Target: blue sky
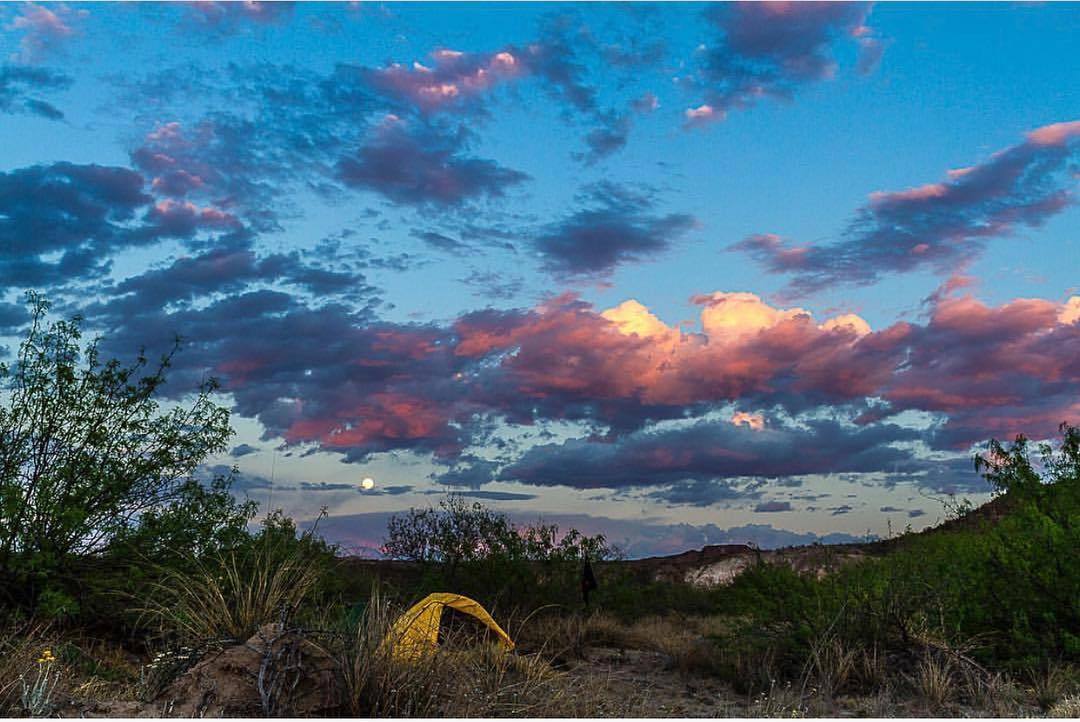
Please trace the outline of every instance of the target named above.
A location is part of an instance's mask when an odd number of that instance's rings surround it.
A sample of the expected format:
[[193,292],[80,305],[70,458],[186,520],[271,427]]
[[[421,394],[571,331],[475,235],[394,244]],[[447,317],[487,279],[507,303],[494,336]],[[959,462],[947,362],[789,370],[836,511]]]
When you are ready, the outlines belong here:
[[24,290],[45,291],[59,314],[82,313],[115,355],[186,338],[168,393],[179,400],[207,375],[219,377],[238,432],[233,452],[209,463],[240,466],[238,491],[307,519],[327,504],[336,540],[355,548],[376,547],[387,515],[458,490],[525,520],[543,518],[606,532],[633,554],[668,552],[719,540],[776,544],[844,539],[936,522],[944,494],[984,497],[970,459],[990,437],[1050,437],[1060,421],[1077,422],[1080,345],[1076,190],[1080,155],[1080,10],[1072,4],[322,4],[200,2],[155,4],[0,3],[0,278],[5,290],[0,316],[11,347],[21,328]]

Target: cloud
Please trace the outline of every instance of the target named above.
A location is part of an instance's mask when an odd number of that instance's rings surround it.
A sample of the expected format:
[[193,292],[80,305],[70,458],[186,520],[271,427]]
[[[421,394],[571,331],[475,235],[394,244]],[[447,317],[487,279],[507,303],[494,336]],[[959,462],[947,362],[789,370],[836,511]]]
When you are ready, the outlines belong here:
[[65,89],[71,85],[70,77],[55,71],[21,65],[0,65],[0,113],[26,113],[40,116],[50,120],[61,120],[64,116],[63,112],[53,105],[40,97],[38,93]]
[[585,142],[588,147],[588,153],[576,153],[572,156],[590,166],[626,147],[633,124],[634,115],[643,115],[651,113],[659,107],[659,102],[654,94],[648,92],[630,101],[625,111],[619,112],[613,110],[595,114],[598,126],[585,135]]
[[441,47],[431,53],[427,64],[415,62],[410,66],[394,63],[382,68],[362,70],[363,75],[373,88],[397,100],[409,103],[423,112],[476,109],[471,102],[498,85],[534,72],[525,58],[517,50],[506,49],[491,53],[468,53]]
[[504,272],[488,271],[482,271],[473,269],[466,277],[458,279],[461,283],[473,289],[473,295],[482,298],[490,300],[509,300],[518,297],[525,287],[525,280],[520,276]]
[[1080,367],[1074,362],[1080,352],[1080,325],[1067,312],[1077,301],[1060,304],[1040,299],[1018,299],[992,308],[969,296],[943,299],[933,308],[927,325],[912,327],[904,369],[886,383],[880,395],[896,410],[913,409],[942,413],[946,419],[934,438],[940,447],[961,449],[988,438],[1009,439],[1022,432],[1032,438],[1051,438],[1062,421],[1078,422],[1080,411],[1077,390],[1080,386]]
[[50,3],[46,5],[30,2],[24,2],[19,6],[21,11],[14,19],[4,25],[4,29],[21,33],[20,51],[13,59],[26,63],[36,62],[61,48],[76,32],[73,23],[89,15],[89,11],[84,9],[76,10],[64,3]]
[[859,72],[869,72],[880,58],[883,46],[866,23],[870,7],[867,3],[828,2],[808,3],[773,2],[736,2],[711,6],[706,11],[707,18],[720,33],[720,37],[700,50],[701,62],[695,75],[681,79],[682,84],[702,94],[705,102],[686,111],[686,126],[693,126],[723,119],[729,111],[749,108],[763,98],[791,99],[800,86],[830,78],[835,74],[837,65],[832,52],[833,45],[841,38],[853,39],[861,49]]
[[246,443],[242,443],[232,448],[229,455],[235,458],[240,458],[247,455],[258,452],[260,448]]
[[[775,308],[752,294],[715,292],[692,299],[701,307],[699,329],[668,325],[637,300],[600,310],[571,296],[555,297],[530,310],[477,310],[446,324],[405,324],[378,320],[373,303],[359,309],[335,301],[348,277],[306,287],[307,256],[256,256],[242,246],[195,255],[114,285],[110,301],[85,309],[90,321],[114,329],[107,349],[166,348],[176,332],[191,341],[176,362],[174,394],[184,393],[208,375],[220,377],[238,415],[259,420],[267,437],[289,445],[341,454],[345,461],[361,461],[381,452],[406,451],[429,454],[448,467],[439,482],[476,488],[496,479],[586,487],[650,486],[671,503],[707,503],[754,490],[696,485],[745,478],[791,479],[809,474],[884,473],[896,480],[936,486],[961,478],[952,466],[933,477],[936,463],[917,448],[961,451],[991,435],[1051,435],[1059,422],[1080,417],[1076,391],[1080,384],[1073,359],[1080,357],[1080,324],[1070,313],[1077,302],[1021,300],[995,307],[952,296],[936,301],[925,324],[901,323],[877,330],[850,313],[819,321],[801,308]],[[497,429],[520,430],[549,420],[575,424],[584,436],[557,443],[502,445],[499,460],[477,460],[477,449],[495,443]],[[887,422],[902,411],[929,412],[933,422],[919,430]],[[290,284],[309,289],[321,307],[282,289]]]
[[19,287],[41,287],[92,276],[103,271],[107,258],[112,251],[144,240],[145,236],[132,229],[138,212],[146,207],[151,198],[143,192],[143,176],[126,168],[60,162],[17,169],[0,174],[0,284]]
[[235,32],[248,25],[269,25],[278,23],[290,17],[294,10],[296,3],[283,0],[268,1],[254,0],[226,1],[210,0],[196,0],[183,3],[188,11],[187,15],[192,25],[208,28],[225,33]]
[[943,274],[953,272],[980,254],[989,239],[1010,235],[1022,227],[1036,228],[1071,204],[1075,180],[1070,169],[1080,147],[1080,120],[1044,126],[1028,133],[1024,141],[993,154],[988,160],[970,167],[950,170],[944,180],[900,191],[873,193],[851,222],[841,241],[826,245],[790,246],[773,234],[750,235],[732,248],[747,252],[770,272],[793,274],[788,291],[800,296],[840,283],[870,285],[886,274],[907,272],[928,268]]
[[187,340],[173,367],[168,393],[183,396],[209,375],[223,380],[223,392],[232,395],[236,414],[258,420],[266,430],[266,438],[279,438],[291,446],[309,446],[344,455],[347,460],[358,461],[380,451],[413,449],[441,456],[458,454],[470,430],[451,421],[460,385],[453,377],[458,364],[446,348],[444,332],[430,326],[388,324],[375,320],[368,309],[334,303],[310,309],[298,295],[267,288],[234,292],[198,306],[180,306],[170,309],[138,303],[139,295],[86,309],[90,321],[117,329],[107,339],[108,352],[123,356],[143,344],[152,352],[167,349],[176,334]]
[[189,125],[176,121],[158,124],[131,153],[132,164],[148,177],[151,191],[163,199],[163,207],[178,210],[201,204],[213,213],[236,218],[257,231],[276,230],[278,214],[282,204],[277,198],[282,185],[294,180],[294,175],[307,168],[312,159],[301,159],[299,152],[281,137],[275,137],[287,128],[260,128],[257,123],[224,114]]
[[791,503],[784,501],[770,501],[757,504],[754,508],[755,513],[764,513],[787,512],[793,510]]
[[222,294],[239,293],[256,283],[284,284],[309,293],[316,297],[340,296],[344,295],[360,300],[375,293],[375,289],[366,284],[363,274],[330,257],[326,259],[339,270],[328,270],[309,260],[298,250],[259,257],[251,247],[250,238],[242,238],[197,255],[181,257],[164,267],[149,270],[128,278],[109,289],[111,297],[109,312],[114,315],[140,309],[165,307],[176,303],[185,304]]
[[388,116],[356,152],[341,159],[336,166],[339,179],[348,186],[374,192],[397,204],[420,206],[451,206],[482,197],[500,197],[510,188],[525,181],[529,176],[521,172],[503,167],[494,161],[469,157],[462,154],[467,138],[464,128],[453,134],[438,133],[430,126],[406,123],[395,116]]
[[[746,478],[767,479],[825,473],[882,471],[912,464],[912,454],[893,445],[918,438],[917,432],[887,423],[861,428],[824,420],[806,420],[799,426],[787,426],[758,431],[724,422],[702,420],[682,428],[636,431],[612,441],[572,439],[562,443],[535,446],[501,471],[498,478],[543,486],[563,485],[579,488],[617,488],[677,484],[686,480],[705,481]],[[676,487],[675,493],[686,499],[686,487]]]
[[542,257],[547,271],[560,276],[604,275],[613,272],[619,265],[655,257],[670,247],[672,243],[694,226],[696,222],[692,216],[677,213],[662,215],[652,213],[653,201],[651,197],[614,184],[602,183],[589,188],[583,196],[584,207],[557,223],[550,226],[533,240],[533,245]]
[[568,420],[585,419],[617,429],[637,429],[651,420],[675,418],[719,404],[742,400],[746,411],[781,403],[794,412],[822,404],[850,402],[878,392],[902,358],[906,327],[901,325],[872,334],[861,334],[852,324],[817,323],[802,309],[776,309],[748,293],[716,293],[694,299],[702,305],[700,333],[688,333],[665,324],[640,303],[632,300],[600,312],[570,296],[553,299],[531,312],[482,311],[464,315],[455,324],[457,354],[484,363],[485,373],[472,384],[473,398],[499,409],[518,424],[538,416]]

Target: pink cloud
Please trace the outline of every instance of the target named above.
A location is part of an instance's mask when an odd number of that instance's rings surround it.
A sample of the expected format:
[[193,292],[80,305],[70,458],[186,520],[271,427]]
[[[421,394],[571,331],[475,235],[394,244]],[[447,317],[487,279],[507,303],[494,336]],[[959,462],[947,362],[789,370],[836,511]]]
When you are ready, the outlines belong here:
[[44,5],[26,1],[21,7],[22,12],[9,23],[5,25],[5,29],[23,33],[19,53],[12,58],[21,62],[37,62],[50,52],[54,51],[75,34],[74,22],[82,19],[89,15],[89,11],[83,9],[75,10],[63,3]]
[[694,127],[704,125],[713,122],[723,120],[726,115],[724,111],[716,109],[707,103],[694,108],[688,108],[684,111],[685,127]]
[[796,274],[787,291],[790,295],[805,295],[837,283],[870,284],[886,273],[905,272],[929,266],[934,272],[953,273],[979,255],[990,238],[1008,236],[1023,227],[1036,228],[1073,203],[1074,183],[1069,177],[1080,136],[1080,120],[1047,125],[1027,133],[1024,141],[992,154],[987,160],[969,167],[946,170],[946,179],[898,191],[871,193],[866,204],[858,210],[839,242],[809,246],[788,246],[773,234],[753,234],[730,248],[747,252],[771,272]]
[[431,112],[460,106],[471,98],[481,95],[495,86],[530,73],[527,62],[508,49],[489,54],[469,53],[448,49],[441,49],[431,52],[429,65],[415,62],[410,66],[395,63],[367,74],[376,87],[390,94],[409,101],[424,112]]
[[1080,136],[1080,119],[1075,121],[1063,122],[1043,126],[1030,132],[1027,136],[1030,142],[1042,146],[1060,146],[1072,139]]

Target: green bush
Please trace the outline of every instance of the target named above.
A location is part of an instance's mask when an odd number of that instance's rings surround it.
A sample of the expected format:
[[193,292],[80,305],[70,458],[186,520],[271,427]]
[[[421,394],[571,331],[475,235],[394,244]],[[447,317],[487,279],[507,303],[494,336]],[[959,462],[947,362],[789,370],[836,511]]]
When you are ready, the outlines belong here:
[[929,650],[1014,673],[1080,660],[1080,563],[1080,430],[1064,425],[1058,446],[1039,445],[1040,461],[1031,461],[1028,442],[1021,436],[1008,448],[991,441],[989,454],[975,463],[1003,497],[1004,518],[994,522],[973,516],[962,525],[902,537],[889,555],[851,565],[821,580],[799,575],[784,564],[762,563],[744,573],[726,591],[721,608],[732,615],[744,615],[752,621],[740,640],[725,640],[728,644],[756,645],[779,673],[794,677],[805,671],[815,652],[834,640],[848,647],[892,655],[895,659],[915,665]]
[[100,359],[97,340],[82,344],[79,318],[46,325],[48,302],[31,293],[32,319],[13,366],[0,364],[4,403],[0,408],[0,604],[57,618],[79,615],[88,584],[87,572],[102,569],[101,559],[129,556],[132,549],[151,555],[170,547],[173,553],[189,554],[242,530],[253,509],[233,502],[226,478],[204,489],[191,476],[207,456],[224,450],[231,434],[227,410],[213,403],[214,383],[206,383],[188,404],[175,404],[163,411],[155,397],[163,384],[172,353],[153,365],[141,354],[132,365]]

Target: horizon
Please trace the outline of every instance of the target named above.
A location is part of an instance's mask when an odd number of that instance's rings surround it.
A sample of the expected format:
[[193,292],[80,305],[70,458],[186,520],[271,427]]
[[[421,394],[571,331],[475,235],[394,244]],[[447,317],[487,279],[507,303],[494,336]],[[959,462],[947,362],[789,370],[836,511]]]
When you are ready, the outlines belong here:
[[857,541],[938,523],[951,496],[983,503],[991,491],[971,462],[991,438],[1053,439],[1061,422],[1080,423],[1080,296],[1077,189],[1080,178],[1080,5],[676,4],[41,3],[0,3],[0,260],[0,345],[8,362],[28,321],[24,291],[44,292],[57,318],[79,314],[110,356],[165,352],[176,334],[185,339],[164,394],[177,401],[213,375],[237,432],[229,452],[207,461],[203,475],[239,466],[235,491],[308,524],[327,506],[322,533],[347,551],[379,546],[388,516],[456,492],[526,523],[538,519],[606,537],[632,557],[669,555],[713,544],[787,545]]

